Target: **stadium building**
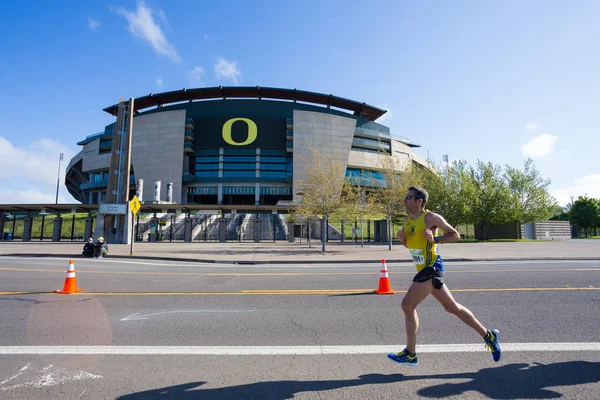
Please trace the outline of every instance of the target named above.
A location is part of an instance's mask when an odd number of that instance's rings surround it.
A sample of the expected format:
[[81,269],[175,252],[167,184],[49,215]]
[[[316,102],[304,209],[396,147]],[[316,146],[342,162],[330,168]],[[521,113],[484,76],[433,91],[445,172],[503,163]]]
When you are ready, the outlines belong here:
[[[424,165],[426,161],[412,151],[418,144],[392,134],[389,128],[376,122],[387,111],[374,106],[336,96],[293,89],[257,87],[213,87],[180,90],[144,96],[134,99],[129,178],[129,199],[136,193],[136,182],[144,181],[140,200],[144,203],[160,201],[181,204],[264,206],[287,204],[297,196],[298,184],[303,178],[303,159],[311,159],[311,147],[346,164],[346,175],[356,178],[377,167],[379,146],[401,161],[411,160]],[[117,122],[106,126],[104,131],[89,136],[77,143],[83,148],[70,162],[67,168],[65,185],[73,197],[84,204],[111,203],[109,173],[114,159]],[[103,109],[117,118],[118,104]]]

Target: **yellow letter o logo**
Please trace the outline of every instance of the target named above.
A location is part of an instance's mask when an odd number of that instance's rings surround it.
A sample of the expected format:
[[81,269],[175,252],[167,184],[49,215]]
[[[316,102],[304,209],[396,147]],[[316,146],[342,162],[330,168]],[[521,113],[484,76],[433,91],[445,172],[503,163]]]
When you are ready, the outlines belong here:
[[[253,120],[245,118],[232,118],[227,121],[223,126],[222,131],[222,136],[226,143],[237,146],[245,146],[250,144],[256,140],[257,136],[257,126]],[[243,121],[247,124],[248,128],[248,134],[247,139],[243,142],[237,142],[233,141],[232,136],[232,125],[237,121]]]

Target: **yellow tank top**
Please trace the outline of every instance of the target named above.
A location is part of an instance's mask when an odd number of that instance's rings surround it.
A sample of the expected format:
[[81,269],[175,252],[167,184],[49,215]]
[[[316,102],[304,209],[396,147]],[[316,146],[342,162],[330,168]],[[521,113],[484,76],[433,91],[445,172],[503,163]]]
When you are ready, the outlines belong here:
[[413,221],[409,214],[404,224],[404,228],[406,239],[406,244],[410,251],[414,262],[418,271],[419,271],[428,266],[432,266],[436,261],[438,257],[437,244],[432,244],[425,238],[424,233],[426,228],[425,219],[425,215],[430,211],[426,210],[423,214]]

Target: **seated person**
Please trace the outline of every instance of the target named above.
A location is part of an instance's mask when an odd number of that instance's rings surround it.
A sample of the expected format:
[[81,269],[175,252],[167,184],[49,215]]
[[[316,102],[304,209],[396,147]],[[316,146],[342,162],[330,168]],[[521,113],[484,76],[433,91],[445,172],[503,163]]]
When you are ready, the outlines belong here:
[[97,258],[102,258],[107,255],[108,251],[108,246],[103,237],[99,237],[97,242],[95,246],[95,253],[94,257]]
[[91,236],[88,240],[88,242],[84,245],[83,249],[82,254],[84,257],[94,257],[95,253],[95,247],[93,243],[93,239]]

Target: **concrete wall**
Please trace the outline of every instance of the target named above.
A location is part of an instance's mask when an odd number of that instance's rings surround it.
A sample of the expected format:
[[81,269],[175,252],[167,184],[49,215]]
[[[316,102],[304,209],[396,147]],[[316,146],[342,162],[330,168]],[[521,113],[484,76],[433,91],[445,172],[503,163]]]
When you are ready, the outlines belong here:
[[347,167],[356,168],[362,168],[373,169],[377,168],[380,164],[379,159],[379,154],[374,153],[351,150],[349,154],[348,163]]
[[[533,223],[534,239],[541,240],[560,240],[571,239],[571,226],[569,221],[541,221]],[[521,237],[526,239],[525,224],[521,224]]]
[[[532,224],[533,226],[534,237],[530,239],[545,240],[562,240],[571,238],[571,230],[569,221],[540,221]],[[527,239],[526,230],[526,224],[522,224],[518,227],[516,223],[508,223],[504,224],[490,224],[485,227],[485,239],[514,239],[519,238],[519,233],[521,238]],[[475,225],[475,239],[484,239],[484,233],[482,225]]]
[[344,117],[316,112],[294,110],[293,115],[294,134],[293,147],[293,192],[294,200],[299,200],[296,194],[301,181],[306,179],[304,159],[308,160],[312,159],[311,147],[316,149],[323,154],[340,161],[347,165],[357,120],[351,117]]
[[184,110],[171,111],[138,116],[134,117],[132,144],[132,163],[136,179],[144,179],[144,186],[143,201],[152,201],[153,193],[153,183],[157,180],[161,180],[161,191],[160,198],[162,202],[166,200],[167,183],[173,182],[173,201],[181,204],[183,164],[184,150],[183,151],[186,111]]
[[110,165],[110,161],[111,153],[99,154],[99,149],[100,139],[95,139],[89,143],[84,146],[82,151],[83,153],[82,170],[85,172],[95,171],[96,170],[109,169]]

